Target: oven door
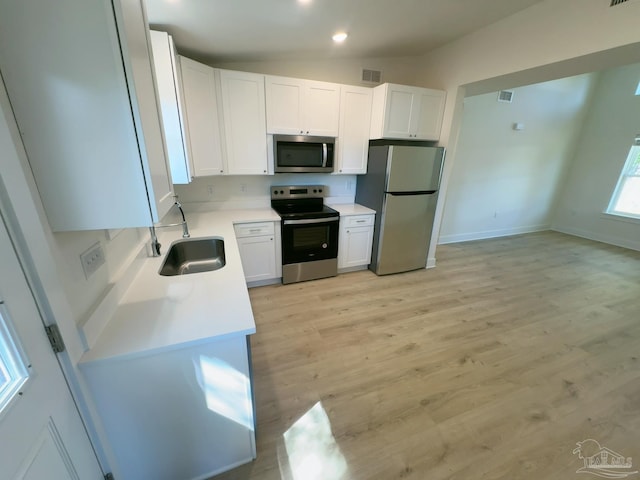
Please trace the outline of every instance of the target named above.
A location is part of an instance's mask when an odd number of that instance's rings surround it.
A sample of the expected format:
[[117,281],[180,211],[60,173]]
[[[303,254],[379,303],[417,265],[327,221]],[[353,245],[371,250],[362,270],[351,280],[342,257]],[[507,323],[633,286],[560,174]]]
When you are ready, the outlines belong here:
[[282,221],[282,261],[283,265],[337,258],[338,246],[339,217],[324,218],[287,220]]

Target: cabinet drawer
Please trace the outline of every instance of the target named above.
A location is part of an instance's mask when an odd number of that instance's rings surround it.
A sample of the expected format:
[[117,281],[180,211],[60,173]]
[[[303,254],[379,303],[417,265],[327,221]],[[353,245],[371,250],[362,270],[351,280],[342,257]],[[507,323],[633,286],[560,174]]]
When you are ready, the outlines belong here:
[[347,227],[366,226],[374,224],[374,215],[357,215],[351,216],[342,217],[344,226]]
[[239,238],[255,236],[266,235],[274,235],[274,222],[261,222],[259,223],[243,223],[234,225],[235,235]]

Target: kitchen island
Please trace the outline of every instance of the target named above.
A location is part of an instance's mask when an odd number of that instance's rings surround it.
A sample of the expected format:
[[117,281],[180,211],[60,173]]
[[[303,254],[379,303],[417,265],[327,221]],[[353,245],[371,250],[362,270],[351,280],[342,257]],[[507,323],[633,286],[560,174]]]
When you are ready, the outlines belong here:
[[279,217],[270,209],[188,213],[187,218],[192,238],[212,237],[224,239],[226,265],[219,270],[175,276],[162,276],[158,273],[172,242],[182,240],[180,228],[158,229],[158,238],[162,246],[162,256],[142,258],[134,278],[109,311],[107,324],[89,342],[90,349],[82,357],[80,365],[100,422],[99,428],[115,478],[121,479],[203,479],[255,459],[255,422],[249,335],[255,333],[255,324],[234,231],[233,224],[248,221],[279,221]]

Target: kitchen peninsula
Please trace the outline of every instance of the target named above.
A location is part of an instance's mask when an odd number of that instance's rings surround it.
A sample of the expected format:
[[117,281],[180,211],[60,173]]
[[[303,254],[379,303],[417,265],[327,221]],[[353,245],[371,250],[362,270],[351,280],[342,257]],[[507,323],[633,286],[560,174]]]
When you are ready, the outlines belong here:
[[224,239],[226,265],[219,270],[176,276],[162,276],[158,274],[171,243],[182,238],[180,228],[166,229],[158,235],[163,255],[142,259],[138,273],[111,313],[109,320],[79,363],[102,421],[100,427],[110,446],[109,454],[117,478],[138,479],[206,478],[252,460],[255,456],[255,422],[249,337],[256,330],[233,224],[251,221],[279,222],[279,218],[271,209],[265,209],[188,213],[188,220],[192,238],[212,237]]

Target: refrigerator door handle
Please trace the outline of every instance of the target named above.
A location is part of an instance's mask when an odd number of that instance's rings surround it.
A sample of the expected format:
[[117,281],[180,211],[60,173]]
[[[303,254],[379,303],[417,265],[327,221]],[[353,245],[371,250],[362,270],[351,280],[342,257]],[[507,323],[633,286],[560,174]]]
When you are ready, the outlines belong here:
[[386,193],[393,196],[401,196],[422,195],[429,195],[433,194],[437,192],[437,190],[428,190],[424,191],[420,191],[400,192],[384,192]]

